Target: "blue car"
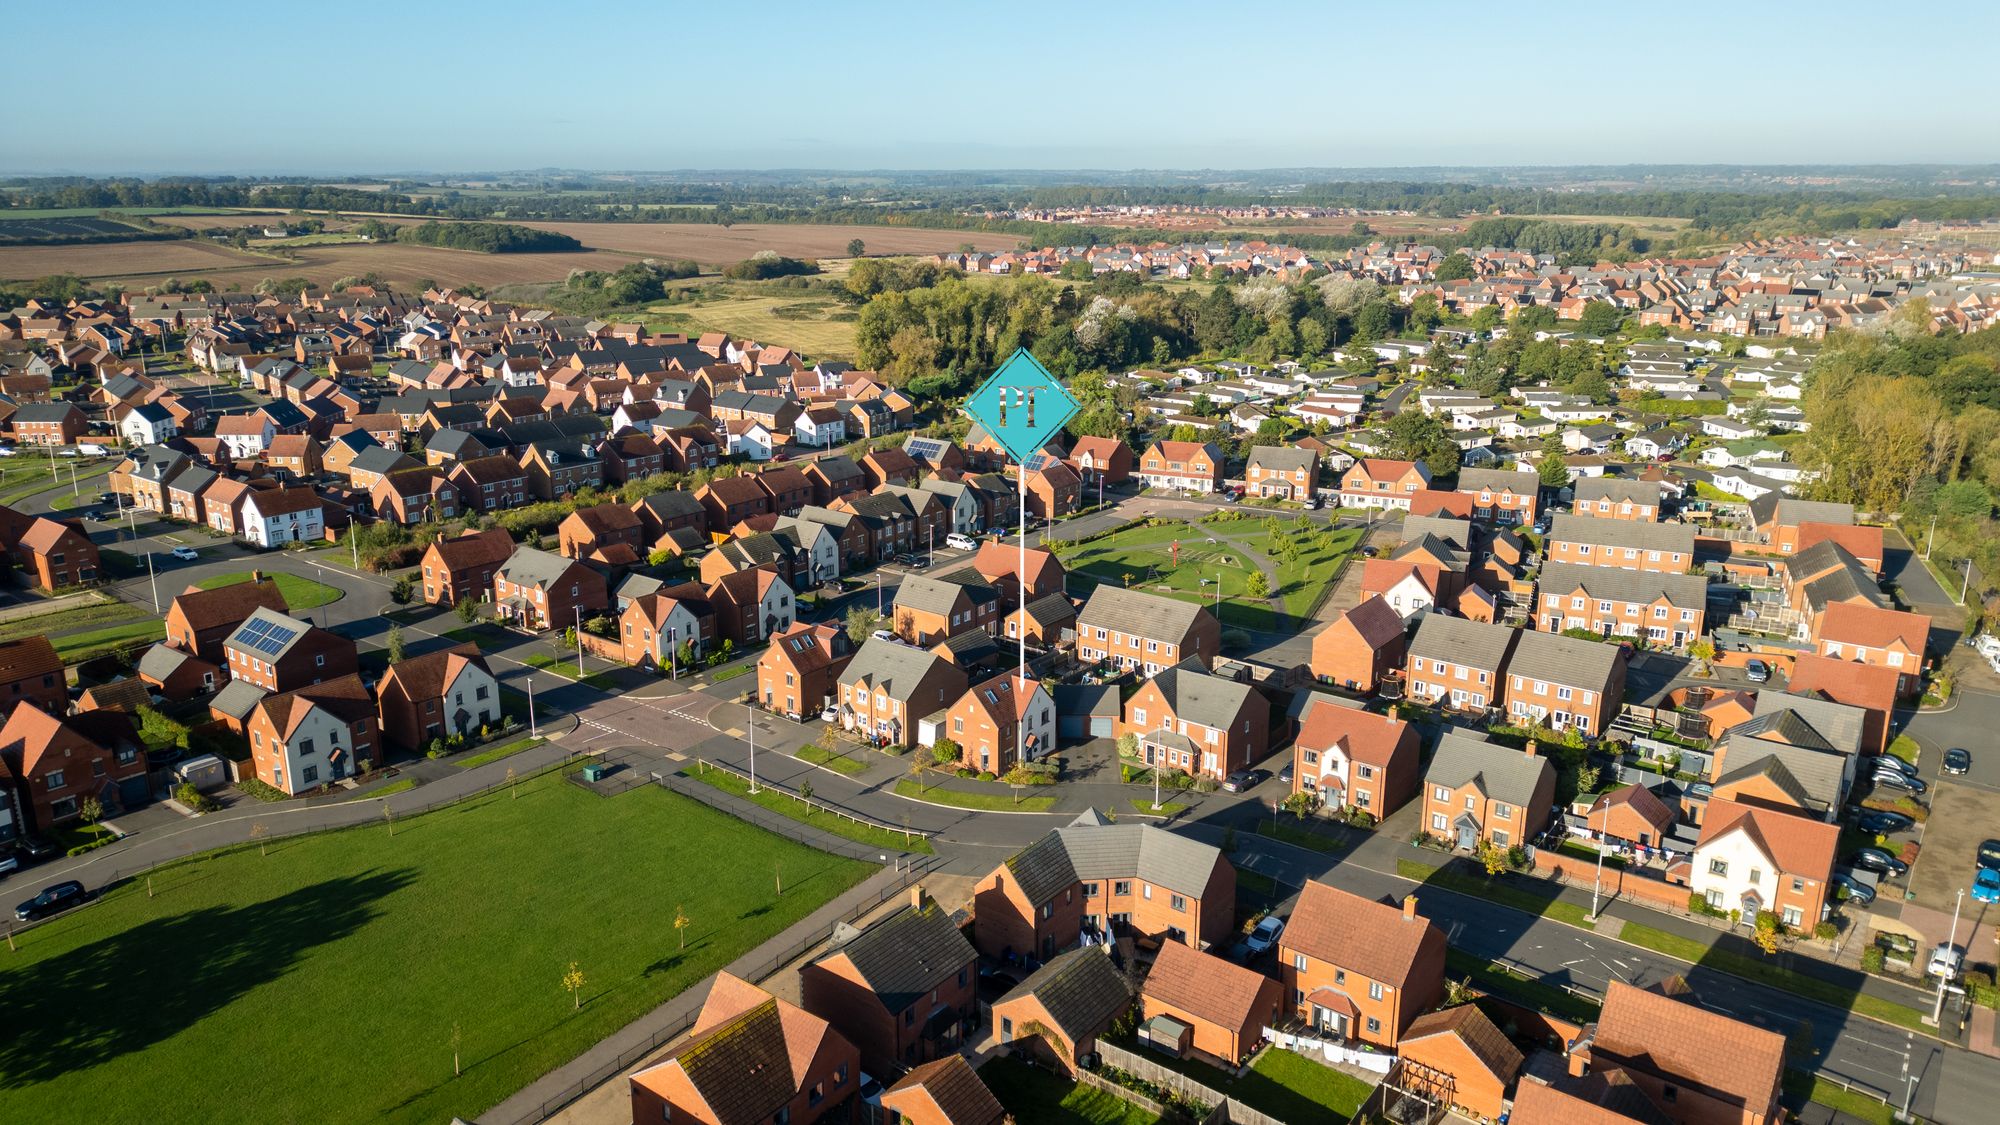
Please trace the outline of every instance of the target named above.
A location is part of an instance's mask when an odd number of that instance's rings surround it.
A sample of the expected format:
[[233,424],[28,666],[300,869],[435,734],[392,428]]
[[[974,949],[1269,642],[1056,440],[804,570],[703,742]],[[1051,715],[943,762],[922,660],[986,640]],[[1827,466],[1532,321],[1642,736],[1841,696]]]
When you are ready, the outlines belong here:
[[1977,903],[2000,903],[2000,871],[1983,867],[1978,869],[1971,895]]

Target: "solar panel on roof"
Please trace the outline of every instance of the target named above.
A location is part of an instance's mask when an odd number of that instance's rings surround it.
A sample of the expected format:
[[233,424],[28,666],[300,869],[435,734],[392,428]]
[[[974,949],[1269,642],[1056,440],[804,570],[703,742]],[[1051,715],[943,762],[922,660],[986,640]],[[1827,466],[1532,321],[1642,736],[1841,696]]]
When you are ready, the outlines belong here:
[[1055,459],[1045,452],[1039,451],[1031,455],[1023,467],[1025,471],[1030,473],[1039,472],[1048,467]]

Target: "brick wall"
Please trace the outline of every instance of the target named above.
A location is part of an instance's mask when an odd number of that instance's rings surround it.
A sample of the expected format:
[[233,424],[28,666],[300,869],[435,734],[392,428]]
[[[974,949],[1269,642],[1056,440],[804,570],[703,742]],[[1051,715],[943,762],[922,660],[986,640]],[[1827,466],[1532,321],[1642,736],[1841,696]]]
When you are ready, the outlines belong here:
[[[1688,887],[1669,883],[1647,872],[1616,867],[1608,862],[1604,865],[1602,889],[1606,894],[1625,898],[1649,907],[1685,914],[1690,894]],[[1545,849],[1536,849],[1534,857],[1536,870],[1541,873],[1558,872],[1571,884],[1588,891],[1597,879],[1596,861],[1565,855]]]

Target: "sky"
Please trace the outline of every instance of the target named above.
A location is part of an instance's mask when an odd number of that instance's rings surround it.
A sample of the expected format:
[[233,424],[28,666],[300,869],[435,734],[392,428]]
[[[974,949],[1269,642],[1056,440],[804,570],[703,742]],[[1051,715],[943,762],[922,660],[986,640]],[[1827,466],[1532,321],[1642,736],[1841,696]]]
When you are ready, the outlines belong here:
[[1893,7],[1830,2],[1750,12],[1742,3],[1233,3],[792,3],[787,0],[532,3],[210,2],[191,8],[113,1],[94,7],[89,49],[12,51],[0,79],[13,111],[0,116],[0,173],[382,174],[536,169],[1132,169],[1659,163],[1986,163],[2000,155],[2000,111],[1985,70],[1952,47],[2000,42],[2000,5],[1966,4],[1952,11],[1948,36]]

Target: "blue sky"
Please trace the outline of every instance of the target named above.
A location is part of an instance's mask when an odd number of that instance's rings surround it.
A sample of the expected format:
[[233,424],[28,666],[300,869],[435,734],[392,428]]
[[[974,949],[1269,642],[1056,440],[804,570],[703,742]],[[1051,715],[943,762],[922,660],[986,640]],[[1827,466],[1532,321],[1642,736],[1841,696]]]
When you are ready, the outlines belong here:
[[2000,155],[2000,114],[1983,69],[1953,48],[2000,42],[2000,5],[1961,5],[1944,26],[1890,9],[1833,2],[1760,11],[1746,4],[1330,3],[793,3],[787,2],[474,4],[225,2],[170,8],[114,0],[86,39],[11,54],[0,80],[13,109],[0,120],[0,171],[321,173],[576,168],[1150,168],[1617,163],[1987,162]]

